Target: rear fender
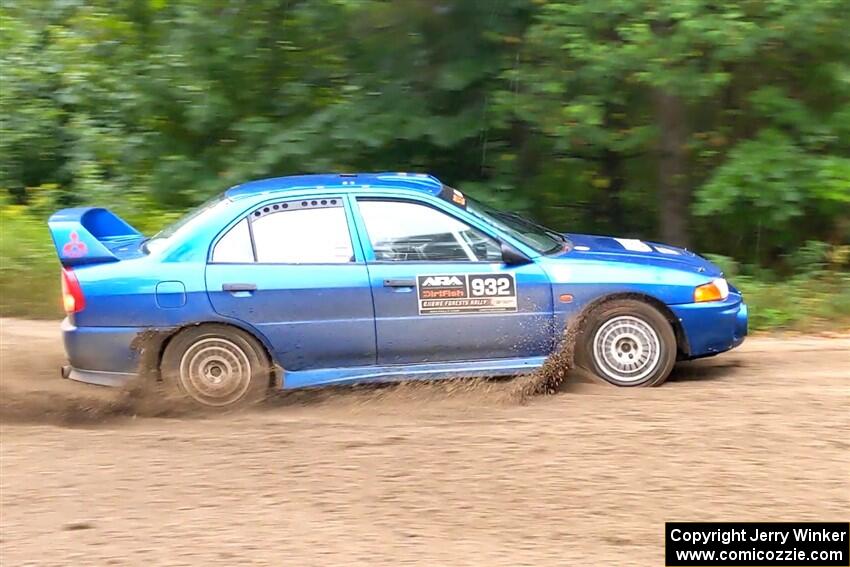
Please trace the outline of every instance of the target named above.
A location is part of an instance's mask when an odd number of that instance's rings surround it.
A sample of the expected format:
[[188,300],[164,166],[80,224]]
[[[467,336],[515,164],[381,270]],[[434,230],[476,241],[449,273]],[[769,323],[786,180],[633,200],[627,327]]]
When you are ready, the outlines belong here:
[[165,348],[172,339],[185,329],[211,323],[230,326],[245,332],[252,336],[262,347],[270,364],[270,376],[273,386],[282,386],[283,382],[284,369],[278,362],[265,336],[252,327],[230,319],[224,319],[190,323],[174,327],[160,328],[150,328],[138,334],[133,344],[133,348],[139,353],[140,371],[149,376],[154,376],[157,380],[161,379],[160,372],[160,367]]

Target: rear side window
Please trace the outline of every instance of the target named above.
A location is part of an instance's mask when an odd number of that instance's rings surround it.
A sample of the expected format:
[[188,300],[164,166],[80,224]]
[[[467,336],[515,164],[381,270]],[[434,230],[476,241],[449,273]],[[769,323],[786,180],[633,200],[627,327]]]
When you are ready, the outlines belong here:
[[213,252],[212,261],[218,263],[251,263],[255,260],[252,248],[250,232],[247,219],[244,219],[233,227],[218,241]]
[[277,211],[252,218],[251,222],[257,261],[263,263],[346,263],[354,261],[353,251],[345,212],[343,206],[325,207],[308,207]]
[[278,263],[282,264],[347,263],[355,261],[346,214],[341,199],[331,199],[296,201],[271,204],[256,210],[229,230],[216,244],[211,259],[215,263]]

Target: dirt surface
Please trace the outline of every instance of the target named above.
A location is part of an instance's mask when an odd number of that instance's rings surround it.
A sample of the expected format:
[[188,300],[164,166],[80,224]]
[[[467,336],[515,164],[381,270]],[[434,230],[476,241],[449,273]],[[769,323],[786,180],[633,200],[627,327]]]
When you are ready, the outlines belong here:
[[282,395],[250,411],[222,416],[199,415],[139,404],[129,393],[59,380],[57,369],[63,357],[57,324],[3,320],[0,384],[0,565],[408,565],[663,565],[663,523],[667,520],[847,520],[850,516],[850,336],[752,338],[737,350],[713,359],[679,365],[664,388],[618,389],[570,377],[560,393],[518,403],[500,394],[513,386],[508,382],[459,382],[325,390]]

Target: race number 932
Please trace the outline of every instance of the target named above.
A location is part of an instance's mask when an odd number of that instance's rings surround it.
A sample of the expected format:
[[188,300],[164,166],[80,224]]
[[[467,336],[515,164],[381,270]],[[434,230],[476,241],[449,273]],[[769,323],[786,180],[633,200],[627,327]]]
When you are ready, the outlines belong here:
[[509,297],[515,295],[515,282],[513,277],[509,275],[469,275],[470,296],[475,297]]

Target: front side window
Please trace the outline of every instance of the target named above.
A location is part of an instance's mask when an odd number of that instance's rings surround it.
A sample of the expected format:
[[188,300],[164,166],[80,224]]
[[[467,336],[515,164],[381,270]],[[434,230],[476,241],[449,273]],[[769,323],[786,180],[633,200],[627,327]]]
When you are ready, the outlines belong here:
[[501,251],[497,241],[449,215],[425,205],[405,201],[357,200],[375,256],[377,261],[478,261],[501,262]]

